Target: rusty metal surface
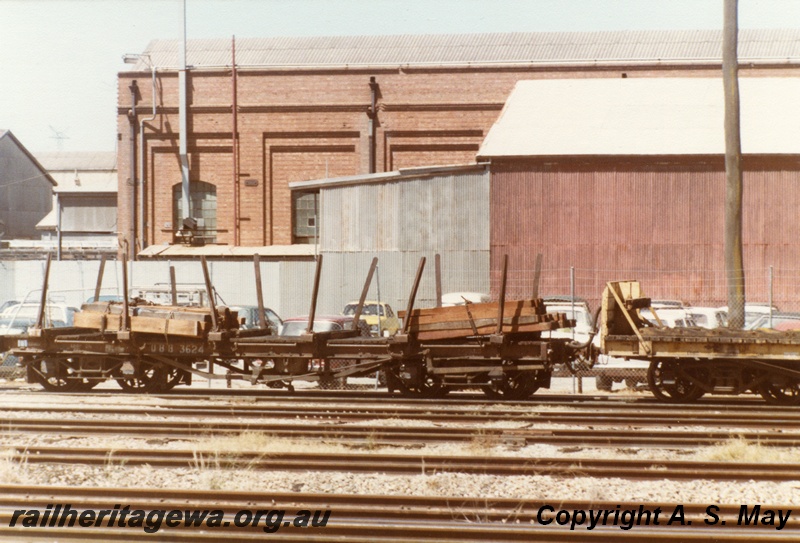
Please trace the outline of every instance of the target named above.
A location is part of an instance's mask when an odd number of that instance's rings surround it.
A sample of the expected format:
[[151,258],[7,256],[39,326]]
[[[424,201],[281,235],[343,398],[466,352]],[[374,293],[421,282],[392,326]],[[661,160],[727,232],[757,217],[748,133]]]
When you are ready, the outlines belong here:
[[[544,255],[541,293],[568,292],[568,268],[576,267],[580,296],[597,301],[607,281],[637,277],[647,285],[649,295],[655,299],[684,299],[724,305],[726,298],[723,262],[723,225],[724,169],[721,157],[652,157],[639,159],[539,160],[517,161],[493,165],[491,192],[491,278],[493,292],[499,286],[502,255],[509,254],[511,279],[508,292],[513,296],[530,291],[537,252]],[[744,251],[746,267],[764,273],[771,265],[784,270],[800,270],[800,223],[787,218],[795,216],[800,200],[796,179],[800,166],[794,158],[744,158]],[[775,284],[774,302],[796,304],[796,286],[788,281]],[[748,284],[748,300],[767,300],[766,282],[759,279]]]

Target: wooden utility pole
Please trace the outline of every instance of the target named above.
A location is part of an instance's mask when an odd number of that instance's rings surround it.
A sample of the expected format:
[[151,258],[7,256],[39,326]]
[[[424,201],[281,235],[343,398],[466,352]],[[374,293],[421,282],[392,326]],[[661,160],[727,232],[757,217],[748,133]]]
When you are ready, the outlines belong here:
[[725,161],[726,183],[724,240],[725,266],[727,278],[728,317],[729,328],[741,329],[744,325],[745,282],[743,263],[742,224],[742,201],[743,185],[742,181],[738,75],[738,57],[737,53],[738,35],[738,0],[724,0],[723,57],[722,65],[725,100]]

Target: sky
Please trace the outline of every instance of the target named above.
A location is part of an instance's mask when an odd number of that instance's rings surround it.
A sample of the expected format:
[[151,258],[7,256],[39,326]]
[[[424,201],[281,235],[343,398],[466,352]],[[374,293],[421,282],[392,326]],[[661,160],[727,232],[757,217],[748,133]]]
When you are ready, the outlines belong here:
[[[121,61],[124,54],[141,53],[152,39],[180,39],[183,34],[184,0],[0,0],[0,130],[9,129],[30,152],[71,151],[114,151],[116,147],[117,74],[130,68]],[[185,0],[187,39],[298,36],[367,35],[571,31],[721,29],[723,0]],[[797,28],[800,23],[800,0],[739,0],[739,28]]]

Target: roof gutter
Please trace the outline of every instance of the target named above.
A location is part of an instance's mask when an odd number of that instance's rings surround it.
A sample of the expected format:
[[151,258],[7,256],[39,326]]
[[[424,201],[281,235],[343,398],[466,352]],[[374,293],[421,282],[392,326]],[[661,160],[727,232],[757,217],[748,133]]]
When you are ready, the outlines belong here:
[[[439,68],[443,69],[458,68],[496,67],[507,68],[528,68],[562,66],[567,67],[644,67],[686,65],[691,66],[706,66],[720,67],[722,63],[721,57],[708,57],[687,59],[676,58],[656,59],[565,59],[518,61],[429,62],[409,63],[350,63],[321,65],[315,64],[286,64],[238,65],[237,70],[242,71],[271,70],[308,70],[387,69],[424,69]],[[800,58],[748,58],[744,57],[739,60],[740,65],[773,65],[777,66],[800,65]],[[210,70],[230,70],[230,64],[209,64],[193,67]],[[168,67],[166,69],[177,69]]]

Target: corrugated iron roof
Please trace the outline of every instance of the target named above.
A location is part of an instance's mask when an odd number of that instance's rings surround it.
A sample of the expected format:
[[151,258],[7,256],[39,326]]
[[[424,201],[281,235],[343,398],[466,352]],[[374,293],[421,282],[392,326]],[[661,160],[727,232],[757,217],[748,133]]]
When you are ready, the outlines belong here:
[[96,170],[111,171],[116,170],[116,152],[37,152],[36,156],[40,163],[50,172],[59,171],[91,171]]
[[47,170],[38,160],[13,134],[9,129],[0,129],[0,139],[8,138],[16,147],[28,157],[35,166],[37,168],[42,172],[44,177],[54,186],[57,186],[57,183]]
[[[721,78],[604,78],[519,81],[516,85],[497,121],[490,130],[478,153],[478,159],[506,157],[596,155],[724,155],[724,92]],[[800,78],[750,78],[739,78],[742,152],[752,154],[800,154]]]
[[[426,64],[547,63],[665,62],[678,61],[721,60],[722,30],[685,30],[678,31],[545,32],[539,33],[495,33],[479,34],[302,37],[236,38],[237,65],[242,67],[321,66],[360,66]],[[800,59],[800,29],[770,30],[752,30],[742,29],[739,38],[739,58],[746,61]],[[229,66],[231,62],[231,39],[200,39],[187,41],[187,64],[196,67]],[[137,70],[149,70],[149,62],[162,69],[178,68],[179,40],[153,40],[144,52],[150,59],[142,59],[133,67]]]
[[404,168],[397,171],[384,172],[334,178],[326,178],[314,180],[290,182],[289,186],[290,190],[304,190],[366,184],[373,183],[394,182],[420,178],[454,174],[455,175],[476,171],[482,172],[488,169],[488,164],[475,164],[469,164],[434,166],[427,166],[412,168]]

